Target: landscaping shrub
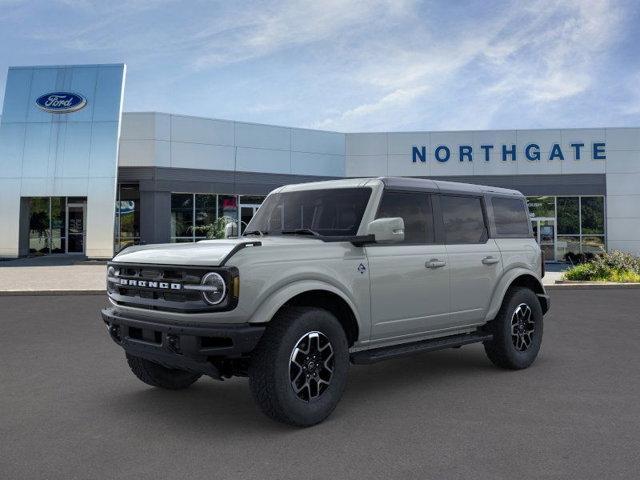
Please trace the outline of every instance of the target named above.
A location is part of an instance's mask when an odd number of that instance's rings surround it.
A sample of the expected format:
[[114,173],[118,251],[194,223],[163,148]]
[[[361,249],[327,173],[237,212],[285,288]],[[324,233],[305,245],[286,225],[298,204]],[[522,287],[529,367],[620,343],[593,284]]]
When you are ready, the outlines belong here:
[[640,282],[640,257],[636,257],[630,254],[619,251],[614,251],[597,255],[590,260],[576,265],[567,270],[564,275],[564,279],[571,280],[593,281],[630,282]]

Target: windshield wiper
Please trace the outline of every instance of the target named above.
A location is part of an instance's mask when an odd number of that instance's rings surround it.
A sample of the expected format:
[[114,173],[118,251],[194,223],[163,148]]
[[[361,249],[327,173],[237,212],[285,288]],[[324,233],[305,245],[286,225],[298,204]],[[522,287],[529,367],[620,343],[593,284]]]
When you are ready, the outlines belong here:
[[289,234],[310,235],[314,236],[315,237],[319,237],[323,236],[321,235],[317,232],[311,229],[307,228],[298,228],[300,229],[285,230],[281,231],[281,234],[285,235]]
[[268,232],[264,232],[260,230],[253,230],[249,231],[245,231],[243,234],[243,236],[254,235],[263,236],[268,235]]

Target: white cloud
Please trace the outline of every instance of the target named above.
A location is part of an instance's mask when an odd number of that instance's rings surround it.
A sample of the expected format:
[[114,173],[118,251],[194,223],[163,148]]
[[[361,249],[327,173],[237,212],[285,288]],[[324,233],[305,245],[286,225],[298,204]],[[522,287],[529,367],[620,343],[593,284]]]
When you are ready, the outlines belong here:
[[[569,98],[587,91],[592,86],[595,58],[612,43],[622,16],[620,9],[610,0],[572,1],[538,0],[520,8],[516,6],[501,11],[495,18],[477,22],[473,18],[457,27],[462,33],[430,45],[426,42],[409,49],[404,38],[387,47],[380,62],[374,57],[357,74],[358,81],[369,86],[374,98],[316,123],[325,127],[350,130],[368,127],[384,129],[385,119],[397,117],[408,106],[405,96],[394,93],[406,91],[418,92],[411,100],[419,99],[424,111],[428,114],[430,102],[441,108],[441,98],[450,98],[451,109],[444,122],[448,125],[460,123],[458,128],[487,128],[492,119],[486,112],[498,112],[500,104],[518,102],[524,109],[526,104],[537,106]],[[475,93],[472,105],[458,106],[452,85],[464,84],[468,75],[478,78],[467,82]],[[387,113],[372,123],[369,117],[373,111]],[[474,104],[479,114],[474,116],[467,113]],[[429,37],[428,31],[416,31],[418,35]],[[464,111],[456,122],[457,110]],[[431,24],[431,30],[439,26]]]
[[323,41],[333,43],[336,36],[348,35],[350,30],[368,26],[382,15],[391,17],[401,15],[406,10],[408,2],[389,0],[324,0],[319,2],[312,0],[288,0],[272,3],[258,13],[253,9],[245,12],[234,12],[233,18],[212,27],[204,29],[194,36],[202,42],[205,52],[196,56],[194,63],[197,67],[202,68],[238,62],[265,56],[284,49]]
[[[72,7],[68,25],[48,23],[17,31],[16,36],[36,44],[46,58],[52,52],[68,58],[123,59],[130,65],[130,86],[135,80],[134,70],[142,73],[145,82],[155,77],[153,84],[135,87],[148,99],[154,99],[154,91],[187,84],[194,89],[176,106],[200,115],[214,115],[220,110],[255,121],[286,123],[293,118],[297,125],[349,131],[413,128],[488,128],[511,115],[534,111],[590,94],[602,74],[597,68],[622,31],[625,12],[618,0],[537,0],[515,3],[444,3],[433,0],[306,0],[187,2],[168,0],[110,0],[58,0]],[[35,3],[22,1],[13,11],[42,8]],[[188,102],[199,94],[203,100],[196,106]],[[226,89],[233,90],[236,96],[219,94]],[[0,0],[1,6],[15,0]]]

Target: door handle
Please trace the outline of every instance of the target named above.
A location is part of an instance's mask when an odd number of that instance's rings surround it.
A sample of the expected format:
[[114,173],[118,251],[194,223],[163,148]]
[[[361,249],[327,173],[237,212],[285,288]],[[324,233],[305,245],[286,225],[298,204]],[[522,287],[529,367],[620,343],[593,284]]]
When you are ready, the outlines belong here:
[[435,258],[428,260],[425,264],[425,268],[435,269],[443,267],[446,265],[446,262],[440,260],[436,258]]
[[482,263],[486,265],[490,265],[495,264],[499,262],[499,259],[492,256],[488,256],[482,259]]

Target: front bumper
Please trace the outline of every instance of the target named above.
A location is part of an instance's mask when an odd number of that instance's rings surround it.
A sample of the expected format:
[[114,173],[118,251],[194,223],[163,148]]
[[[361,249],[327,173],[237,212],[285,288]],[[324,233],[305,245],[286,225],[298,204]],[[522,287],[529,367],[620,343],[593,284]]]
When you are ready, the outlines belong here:
[[216,360],[243,358],[253,350],[262,336],[266,327],[247,324],[193,324],[161,322],[137,319],[120,315],[114,307],[101,310],[103,320],[107,326],[111,338],[129,354],[153,361],[169,368],[175,368],[204,374],[220,379],[220,372]]

